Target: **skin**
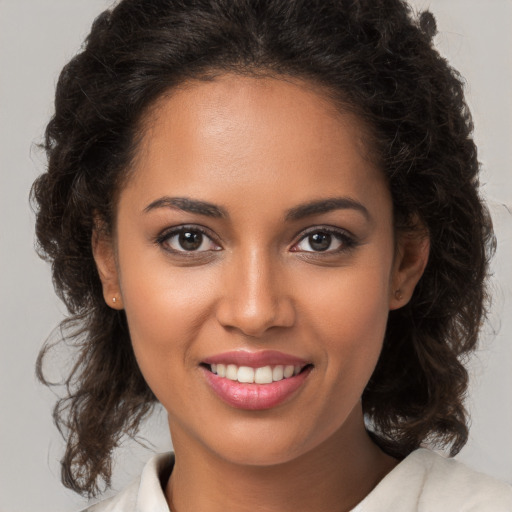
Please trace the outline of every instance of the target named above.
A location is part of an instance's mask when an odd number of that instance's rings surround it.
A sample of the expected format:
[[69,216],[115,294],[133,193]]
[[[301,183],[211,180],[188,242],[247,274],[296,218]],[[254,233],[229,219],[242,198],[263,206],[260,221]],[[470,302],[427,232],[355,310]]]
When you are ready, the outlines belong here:
[[[391,198],[385,177],[368,157],[363,124],[354,115],[337,111],[321,90],[298,80],[225,75],[209,82],[192,82],[162,98],[145,119],[145,133],[131,177],[119,196],[115,234],[111,240],[98,232],[93,235],[93,248],[108,305],[126,311],[134,352],[147,383],[167,410],[177,463],[164,491],[177,511],[227,511],[350,510],[397,464],[369,439],[364,427],[360,397],[374,369],[381,350],[389,310],[407,303],[422,273],[428,257],[428,239],[394,235]],[[314,367],[298,391],[282,404],[267,410],[251,411],[234,408],[215,395],[206,382],[201,362],[207,357],[233,350],[257,351],[267,349],[277,350],[308,360]],[[199,251],[184,251],[170,230],[179,226],[201,227],[207,232]],[[333,198],[349,199],[361,207],[344,207],[291,218],[290,212],[302,205]],[[219,218],[170,206],[163,198],[184,198],[212,203],[225,213]],[[317,251],[308,234],[336,230],[326,251]]]

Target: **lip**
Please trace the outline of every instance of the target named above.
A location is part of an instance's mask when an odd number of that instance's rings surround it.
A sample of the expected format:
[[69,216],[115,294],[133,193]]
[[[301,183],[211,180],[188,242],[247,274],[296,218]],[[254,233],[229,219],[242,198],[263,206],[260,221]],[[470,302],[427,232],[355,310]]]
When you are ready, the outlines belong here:
[[234,364],[238,366],[246,366],[254,368],[270,365],[270,366],[281,365],[305,366],[311,362],[292,355],[273,350],[267,350],[255,352],[241,350],[239,351],[232,351],[219,354],[204,359],[203,363],[210,365],[213,364]]
[[218,376],[203,365],[201,367],[207,383],[214,393],[224,402],[235,408],[249,410],[261,410],[270,409],[279,405],[291,398],[303,386],[313,367],[311,363],[303,359],[276,351],[267,350],[258,352],[237,351],[220,354],[207,358],[202,362],[206,365],[217,364],[234,364],[238,366],[247,366],[255,368],[270,365],[299,365],[304,368],[299,374],[282,380],[266,384],[242,383]]

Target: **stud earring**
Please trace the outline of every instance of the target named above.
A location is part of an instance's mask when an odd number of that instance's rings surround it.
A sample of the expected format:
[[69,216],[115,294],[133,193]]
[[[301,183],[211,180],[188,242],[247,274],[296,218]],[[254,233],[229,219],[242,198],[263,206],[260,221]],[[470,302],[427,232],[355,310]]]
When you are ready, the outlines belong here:
[[397,301],[398,300],[402,300],[403,298],[403,297],[402,293],[400,289],[399,289],[395,291],[394,295]]
[[113,297],[112,300],[113,303],[116,303],[117,299],[116,297]]

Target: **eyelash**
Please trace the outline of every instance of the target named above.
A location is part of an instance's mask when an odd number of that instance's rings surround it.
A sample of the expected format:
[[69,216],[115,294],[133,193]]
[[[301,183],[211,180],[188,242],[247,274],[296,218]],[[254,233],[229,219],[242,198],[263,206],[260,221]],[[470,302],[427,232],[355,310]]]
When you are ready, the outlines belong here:
[[[165,231],[156,238],[155,242],[165,250],[171,253],[186,256],[191,256],[210,251],[182,250],[177,250],[165,245],[170,243],[171,240],[176,236],[187,233],[198,233],[215,245],[219,247],[219,249],[213,249],[213,251],[221,250],[219,245],[214,240],[210,233],[202,227],[196,225],[190,226],[185,225],[169,229]],[[204,238],[201,243],[201,246],[204,242]]]
[[[169,229],[160,234],[154,242],[168,252],[187,257],[196,256],[199,254],[218,251],[223,249],[215,241],[210,233],[205,229],[200,226],[194,225],[186,226],[186,225]],[[301,233],[298,241],[292,245],[291,252],[307,253],[318,255],[329,255],[336,254],[348,251],[354,248],[358,244],[353,236],[349,234],[344,230],[337,228],[317,226],[309,229]],[[199,233],[219,248],[204,251],[190,250],[177,250],[169,247],[170,240],[175,237],[187,233]],[[309,237],[316,234],[323,234],[331,236],[337,240],[340,244],[340,248],[333,250],[316,251],[314,250],[308,251],[293,249]],[[205,242],[203,238],[201,245]]]
[[[320,226],[311,228],[302,233],[299,241],[294,244],[292,248],[293,252],[300,252],[318,255],[329,255],[342,253],[354,248],[357,244],[355,238],[344,230],[337,228]],[[331,236],[340,242],[340,248],[334,250],[316,251],[313,250],[309,251],[294,251],[293,248],[314,234],[325,234]]]

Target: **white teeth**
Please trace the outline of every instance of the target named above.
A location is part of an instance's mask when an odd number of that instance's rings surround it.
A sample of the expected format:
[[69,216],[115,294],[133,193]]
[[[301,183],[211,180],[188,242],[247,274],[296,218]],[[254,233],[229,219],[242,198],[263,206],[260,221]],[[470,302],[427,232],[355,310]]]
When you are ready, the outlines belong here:
[[284,367],[284,378],[288,378],[294,375],[294,366],[292,365],[288,365]]
[[224,377],[242,383],[248,383],[267,384],[291,377],[299,374],[303,368],[299,365],[280,365],[272,366],[268,365],[263,367],[255,368],[244,366],[239,367],[234,364],[223,364],[219,363],[210,365],[211,371],[220,377]]
[[236,365],[232,364],[228,364],[226,368],[226,373],[225,377],[231,380],[237,380],[238,374],[238,369]]
[[238,370],[237,376],[237,380],[242,383],[253,383],[255,378],[255,372],[253,368],[249,367],[241,366]]
[[284,377],[284,368],[282,365],[278,365],[273,368],[272,375],[272,380],[274,381],[278,381],[283,379]]
[[213,369],[213,364],[212,367],[212,371],[218,375],[220,377],[225,377],[226,375],[226,366],[223,364],[217,364],[216,367],[216,373]]
[[258,384],[264,384],[271,383],[273,380],[273,372],[271,367],[269,366],[264,366],[266,367],[261,367],[256,369],[255,371],[254,382]]

